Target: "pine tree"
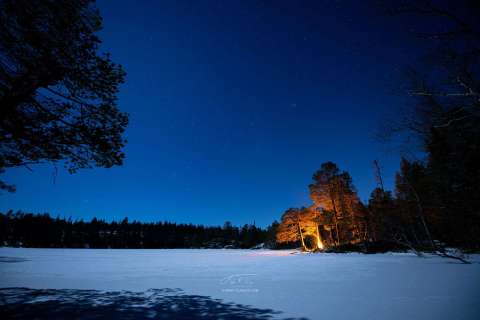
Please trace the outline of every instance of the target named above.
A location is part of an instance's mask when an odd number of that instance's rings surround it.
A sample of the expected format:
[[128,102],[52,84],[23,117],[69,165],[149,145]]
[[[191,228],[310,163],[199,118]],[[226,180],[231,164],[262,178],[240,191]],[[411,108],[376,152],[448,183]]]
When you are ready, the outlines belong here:
[[322,211],[331,213],[335,232],[336,245],[350,242],[361,239],[363,236],[365,227],[363,210],[350,176],[347,172],[341,172],[335,163],[329,162],[325,162],[313,177],[314,182],[309,187],[310,191],[310,195],[314,203],[314,206]]

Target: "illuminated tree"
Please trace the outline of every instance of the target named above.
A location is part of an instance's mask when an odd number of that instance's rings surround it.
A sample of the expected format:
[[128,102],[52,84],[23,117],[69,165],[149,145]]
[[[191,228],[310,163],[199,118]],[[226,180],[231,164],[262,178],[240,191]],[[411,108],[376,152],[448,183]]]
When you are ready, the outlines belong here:
[[314,183],[309,186],[310,196],[315,205],[323,210],[332,212],[334,227],[335,225],[335,234],[336,244],[339,245],[339,235],[338,212],[336,198],[337,182],[336,178],[339,174],[339,168],[332,162],[326,162],[321,165],[321,169],[316,172],[313,176]]
[[295,208],[290,208],[282,215],[280,224],[279,224],[276,235],[276,240],[278,244],[296,243],[300,242],[305,249],[305,245],[300,225],[300,221],[301,209]]
[[363,215],[360,202],[352,182],[350,175],[346,172],[341,172],[334,162],[327,162],[322,164],[320,169],[314,174],[313,178],[314,182],[309,186],[310,194],[316,208],[320,208],[323,211],[332,213],[333,222],[335,233],[336,244],[338,245],[344,242],[350,242],[363,237],[363,233],[364,227],[361,222]]
[[284,244],[301,243],[302,247],[305,251],[311,251],[325,248],[324,245],[323,237],[319,229],[320,215],[313,207],[307,208],[301,207],[303,208],[292,208],[287,210],[282,216],[282,218],[277,230],[276,239],[277,243]]

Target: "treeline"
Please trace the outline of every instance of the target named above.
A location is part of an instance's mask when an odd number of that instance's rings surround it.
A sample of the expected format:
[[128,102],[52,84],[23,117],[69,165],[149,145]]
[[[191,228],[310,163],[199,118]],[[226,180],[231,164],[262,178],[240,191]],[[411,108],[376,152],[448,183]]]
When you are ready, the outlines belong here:
[[264,244],[268,246],[273,244],[275,237],[274,225],[265,229],[249,224],[239,227],[233,226],[230,222],[226,222],[223,227],[163,222],[148,223],[136,221],[130,221],[126,218],[119,222],[115,221],[109,222],[95,218],[90,221],[66,219],[58,217],[54,218],[47,214],[36,214],[10,211],[6,213],[0,213],[0,242],[5,246],[39,247],[46,248],[196,248],[250,248]]

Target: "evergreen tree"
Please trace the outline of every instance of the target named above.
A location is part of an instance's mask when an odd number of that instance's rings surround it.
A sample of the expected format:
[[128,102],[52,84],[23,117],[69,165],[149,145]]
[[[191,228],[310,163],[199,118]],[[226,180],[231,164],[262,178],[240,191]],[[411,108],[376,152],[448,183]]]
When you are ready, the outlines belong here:
[[[122,67],[111,60],[109,54],[99,54],[100,39],[96,35],[101,28],[102,20],[92,0],[2,0],[0,4],[0,138],[2,145],[0,152],[0,174],[6,168],[49,162],[62,161],[71,173],[81,168],[100,167],[109,167],[122,164],[124,140],[122,136],[128,121],[127,115],[119,111],[116,104],[117,94],[125,75]],[[13,191],[13,187],[0,181],[0,188]]]
[[[412,137],[418,142],[426,156],[424,175],[428,176],[428,188],[424,189],[418,186],[413,186],[417,194],[413,200],[411,188],[405,181],[399,181],[401,191],[399,201],[404,212],[407,203],[415,204],[417,212],[423,212],[427,223],[431,228],[434,237],[452,245],[480,248],[480,196],[480,165],[480,83],[480,25],[477,18],[480,14],[480,8],[477,1],[465,1],[462,6],[449,6],[443,2],[415,1],[406,0],[400,5],[392,5],[391,12],[397,14],[409,14],[412,19],[433,21],[426,30],[418,30],[418,36],[425,42],[428,52],[421,55],[421,62],[410,67],[409,78],[406,82],[407,91],[411,99],[411,108],[403,110],[397,121],[390,125],[390,134],[404,133],[411,145]],[[414,179],[410,179],[410,185],[418,183]]]
[[391,192],[383,190],[383,188],[375,188],[371,193],[368,204],[368,226],[370,239],[374,241],[390,240],[390,235],[391,227],[393,223],[396,211],[393,197]]
[[313,178],[314,182],[309,186],[310,194],[315,206],[323,211],[332,213],[336,244],[347,243],[360,239],[364,236],[365,223],[364,222],[365,216],[351,178],[347,171],[341,172],[335,163],[327,162],[322,164],[320,169],[314,174]]
[[279,245],[296,245],[300,244],[305,247],[303,239],[301,232],[300,221],[301,210],[297,208],[290,208],[282,215],[280,223],[278,227],[276,236],[276,240]]
[[81,220],[72,221],[72,218],[65,219],[58,217],[54,219],[49,214],[35,215],[30,213],[16,212],[9,211],[5,214],[0,213],[0,244],[12,246],[39,247],[74,248],[198,248],[211,246],[221,248],[227,245],[237,248],[251,248],[272,239],[272,226],[268,229],[263,229],[253,225],[245,225],[240,229],[229,222],[225,223],[223,227],[186,224],[179,224],[167,222],[145,223],[137,221],[131,221],[126,217],[120,222],[113,221],[109,222],[95,218],[88,222]]

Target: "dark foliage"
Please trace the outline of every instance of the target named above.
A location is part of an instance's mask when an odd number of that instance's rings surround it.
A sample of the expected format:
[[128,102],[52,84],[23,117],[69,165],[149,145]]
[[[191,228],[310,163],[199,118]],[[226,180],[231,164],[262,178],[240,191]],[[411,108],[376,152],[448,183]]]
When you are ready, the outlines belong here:
[[38,215],[27,213],[10,211],[5,214],[0,213],[0,240],[3,245],[14,246],[54,248],[205,248],[251,248],[263,243],[274,243],[275,233],[271,227],[264,229],[251,225],[245,225],[239,229],[227,221],[223,227],[217,227],[188,224],[179,224],[167,222],[145,223],[135,221],[131,222],[126,218],[120,222],[108,222],[94,218],[88,222],[81,220],[72,221],[72,219],[53,218],[48,214]]
[[428,166],[418,161],[409,161],[402,159],[400,169],[396,176],[395,187],[395,196],[393,197],[390,192],[378,188],[373,191],[369,200],[368,208],[369,216],[369,232],[371,241],[389,241],[421,251],[437,251],[446,246],[452,246],[467,249],[480,249],[480,243],[477,231],[480,225],[480,221],[461,208],[471,202],[467,196],[464,204],[457,206],[455,211],[442,204],[443,200],[456,201],[461,198],[452,193],[441,197],[437,191],[438,186],[434,180],[437,176],[431,172]]
[[420,61],[409,68],[409,76],[403,85],[410,97],[410,107],[400,113],[385,133],[389,136],[399,134],[410,142],[417,141],[426,157],[422,161],[402,160],[400,171],[396,178],[395,200],[375,191],[372,195],[369,206],[376,238],[395,240],[419,249],[429,248],[440,249],[439,244],[480,250],[480,25],[479,20],[480,10],[479,1],[464,1],[458,5],[442,1],[413,1],[407,0],[400,3],[389,4],[389,12],[396,15],[408,15],[413,22],[431,21],[430,25],[415,29],[416,36],[424,42],[427,52],[418,54]]
[[[100,39],[95,35],[101,28],[102,20],[92,0],[0,0],[0,169],[40,163],[61,161],[71,173],[81,168],[108,167],[122,164],[124,140],[122,136],[128,121],[127,115],[119,111],[116,105],[117,93],[125,75],[122,67],[111,60],[108,54],[98,54]],[[0,181],[0,189],[14,191],[13,187]]]

